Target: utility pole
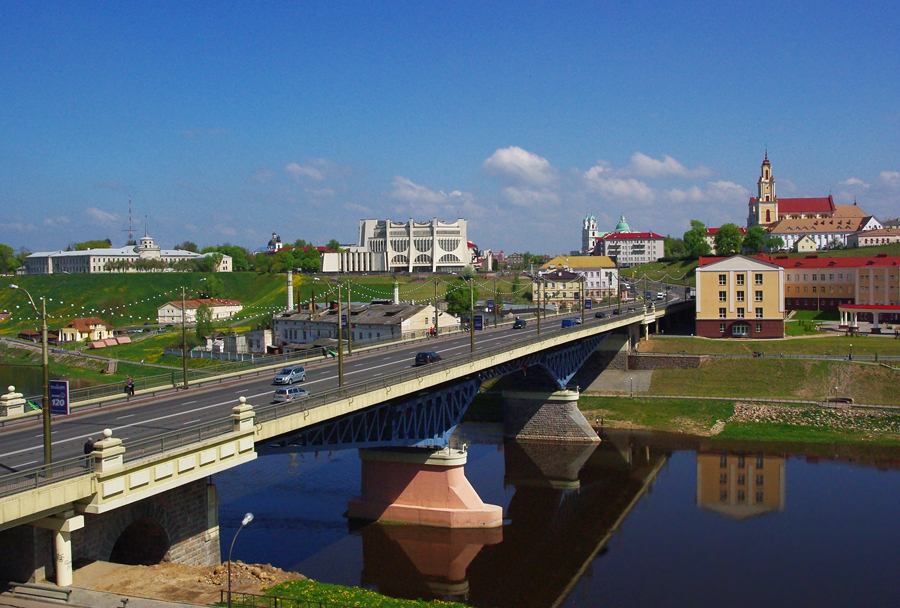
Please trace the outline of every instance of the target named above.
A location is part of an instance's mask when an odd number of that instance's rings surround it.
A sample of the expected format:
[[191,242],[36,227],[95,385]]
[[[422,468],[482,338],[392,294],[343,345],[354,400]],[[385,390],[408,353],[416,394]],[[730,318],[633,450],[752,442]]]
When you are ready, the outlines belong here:
[[541,331],[541,316],[540,312],[541,292],[541,283],[538,278],[537,287],[537,307],[538,305],[537,314],[537,335],[540,335]]
[[474,277],[469,279],[470,289],[470,352],[474,354],[475,346],[475,335],[474,312]]
[[348,280],[347,287],[347,306],[348,310],[347,315],[348,320],[347,337],[347,348],[348,354],[352,354],[352,332],[351,311],[350,309],[351,305],[351,288]]
[[494,300],[495,298],[494,307],[494,327],[496,330],[497,324],[497,312],[499,303],[499,299],[497,289],[497,279],[495,275],[494,280]]
[[438,281],[437,277],[434,277],[434,297],[433,301],[434,311],[434,321],[435,337],[437,337],[439,332],[438,315],[437,287]]
[[341,284],[338,282],[337,286],[338,290],[338,296],[337,300],[338,306],[338,318],[337,322],[338,326],[338,330],[337,334],[338,338],[338,371],[339,387],[343,387],[343,339],[342,322],[341,307],[342,303]]
[[587,296],[586,291],[586,276],[582,275],[581,279],[582,287],[581,291],[582,325],[585,321],[585,312]]

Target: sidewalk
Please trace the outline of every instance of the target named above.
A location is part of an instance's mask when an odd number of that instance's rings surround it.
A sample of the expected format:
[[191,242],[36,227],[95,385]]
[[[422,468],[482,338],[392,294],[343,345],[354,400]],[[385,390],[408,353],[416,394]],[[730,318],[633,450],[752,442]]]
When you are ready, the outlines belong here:
[[[78,608],[138,608],[209,608],[209,605],[192,604],[126,596],[117,594],[93,591],[73,587],[68,603],[50,599],[45,599],[6,592],[0,595],[0,607],[23,608],[44,608],[48,606],[70,606]],[[41,583],[47,586],[52,586],[52,583]],[[127,599],[127,603],[122,602]]]

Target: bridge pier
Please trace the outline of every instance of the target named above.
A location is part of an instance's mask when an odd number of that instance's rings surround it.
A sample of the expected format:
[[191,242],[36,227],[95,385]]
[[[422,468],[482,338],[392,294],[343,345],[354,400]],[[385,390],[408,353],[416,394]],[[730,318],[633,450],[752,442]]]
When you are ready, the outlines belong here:
[[502,526],[502,507],[484,504],[463,473],[468,454],[464,450],[408,448],[359,449],[362,466],[361,495],[351,500],[348,506],[348,516],[352,519],[393,522],[444,528],[490,528]]
[[579,391],[575,390],[539,390],[523,391],[503,390],[504,410],[503,415],[504,437],[509,439],[578,442],[600,442],[599,438],[578,408]]

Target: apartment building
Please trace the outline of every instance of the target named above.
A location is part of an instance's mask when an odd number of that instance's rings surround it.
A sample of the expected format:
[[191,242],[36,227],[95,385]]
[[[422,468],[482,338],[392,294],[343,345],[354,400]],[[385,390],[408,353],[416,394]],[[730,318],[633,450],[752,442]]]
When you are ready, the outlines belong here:
[[740,255],[726,258],[701,258],[696,273],[696,335],[712,338],[780,338],[784,336],[784,269],[776,264]]

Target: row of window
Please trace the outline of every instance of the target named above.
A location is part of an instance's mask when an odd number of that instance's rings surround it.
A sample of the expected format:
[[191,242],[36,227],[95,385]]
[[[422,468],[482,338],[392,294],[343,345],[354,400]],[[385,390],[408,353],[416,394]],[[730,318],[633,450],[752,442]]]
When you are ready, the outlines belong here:
[[[763,309],[762,307],[756,307],[754,313],[755,311],[755,318],[760,319],[764,318]],[[737,314],[736,318],[741,319],[745,318],[745,309],[742,307],[737,307]],[[723,307],[719,307],[719,318],[728,318],[727,313],[727,308]]]
[[[826,281],[826,274],[813,273],[810,280],[808,274],[804,273],[802,276],[804,282],[810,281]],[[844,273],[837,273],[838,281],[845,281],[845,277]],[[828,281],[835,281],[835,274],[829,272],[828,277]],[[795,282],[799,282],[801,274],[794,274],[793,277]],[[787,281],[791,281],[791,274],[786,272],[785,279]],[[846,276],[846,281],[852,281],[852,276],[849,272]]]
[[[742,272],[741,274],[736,274],[735,277],[736,285],[741,286],[745,284],[745,276]],[[754,273],[754,281],[755,285],[763,285],[763,273]],[[727,274],[718,274],[718,285],[727,285]]]
[[[817,291],[817,286],[813,285],[811,293],[826,293],[824,285],[821,289]],[[844,293],[843,286],[838,285],[838,293],[842,294]],[[802,293],[809,293],[809,286],[803,286],[803,290]],[[834,286],[829,286],[828,293],[835,293]],[[797,294],[801,293],[801,288],[797,285],[794,289]],[[786,294],[791,293],[791,286],[787,286],[785,289]],[[852,286],[848,286],[847,294],[852,294]],[[864,287],[860,289],[865,289]]]
[[[740,323],[732,325],[732,336],[740,337],[749,335],[749,331],[750,329],[748,324]],[[763,323],[756,323],[755,328],[755,333],[762,333],[763,329]],[[723,335],[726,331],[726,323],[720,323],[719,332]]]
[[[744,490],[738,490],[736,493],[736,498],[737,502],[746,502],[746,494]],[[755,503],[764,503],[764,496],[763,492],[755,492]],[[727,502],[728,498],[728,491],[723,488],[720,492],[720,501]]]
[[[755,467],[758,471],[764,469],[764,459],[761,455],[755,458]],[[746,460],[745,456],[738,456],[737,461],[737,468],[742,469],[746,467]],[[728,462],[728,455],[720,455],[720,468],[727,468],[729,463]]]
[[[736,293],[736,301],[741,302],[745,301],[745,291],[739,289]],[[763,301],[763,290],[755,290],[754,295],[755,301],[759,302]],[[727,291],[721,290],[718,293],[718,298],[720,302],[727,301]]]
[[[736,478],[736,484],[742,486],[746,485],[746,474],[737,474],[735,480]],[[721,485],[727,485],[729,481],[729,475],[726,473],[721,473],[719,481]],[[755,484],[758,486],[763,485],[764,481],[764,476],[760,474],[755,476]]]

